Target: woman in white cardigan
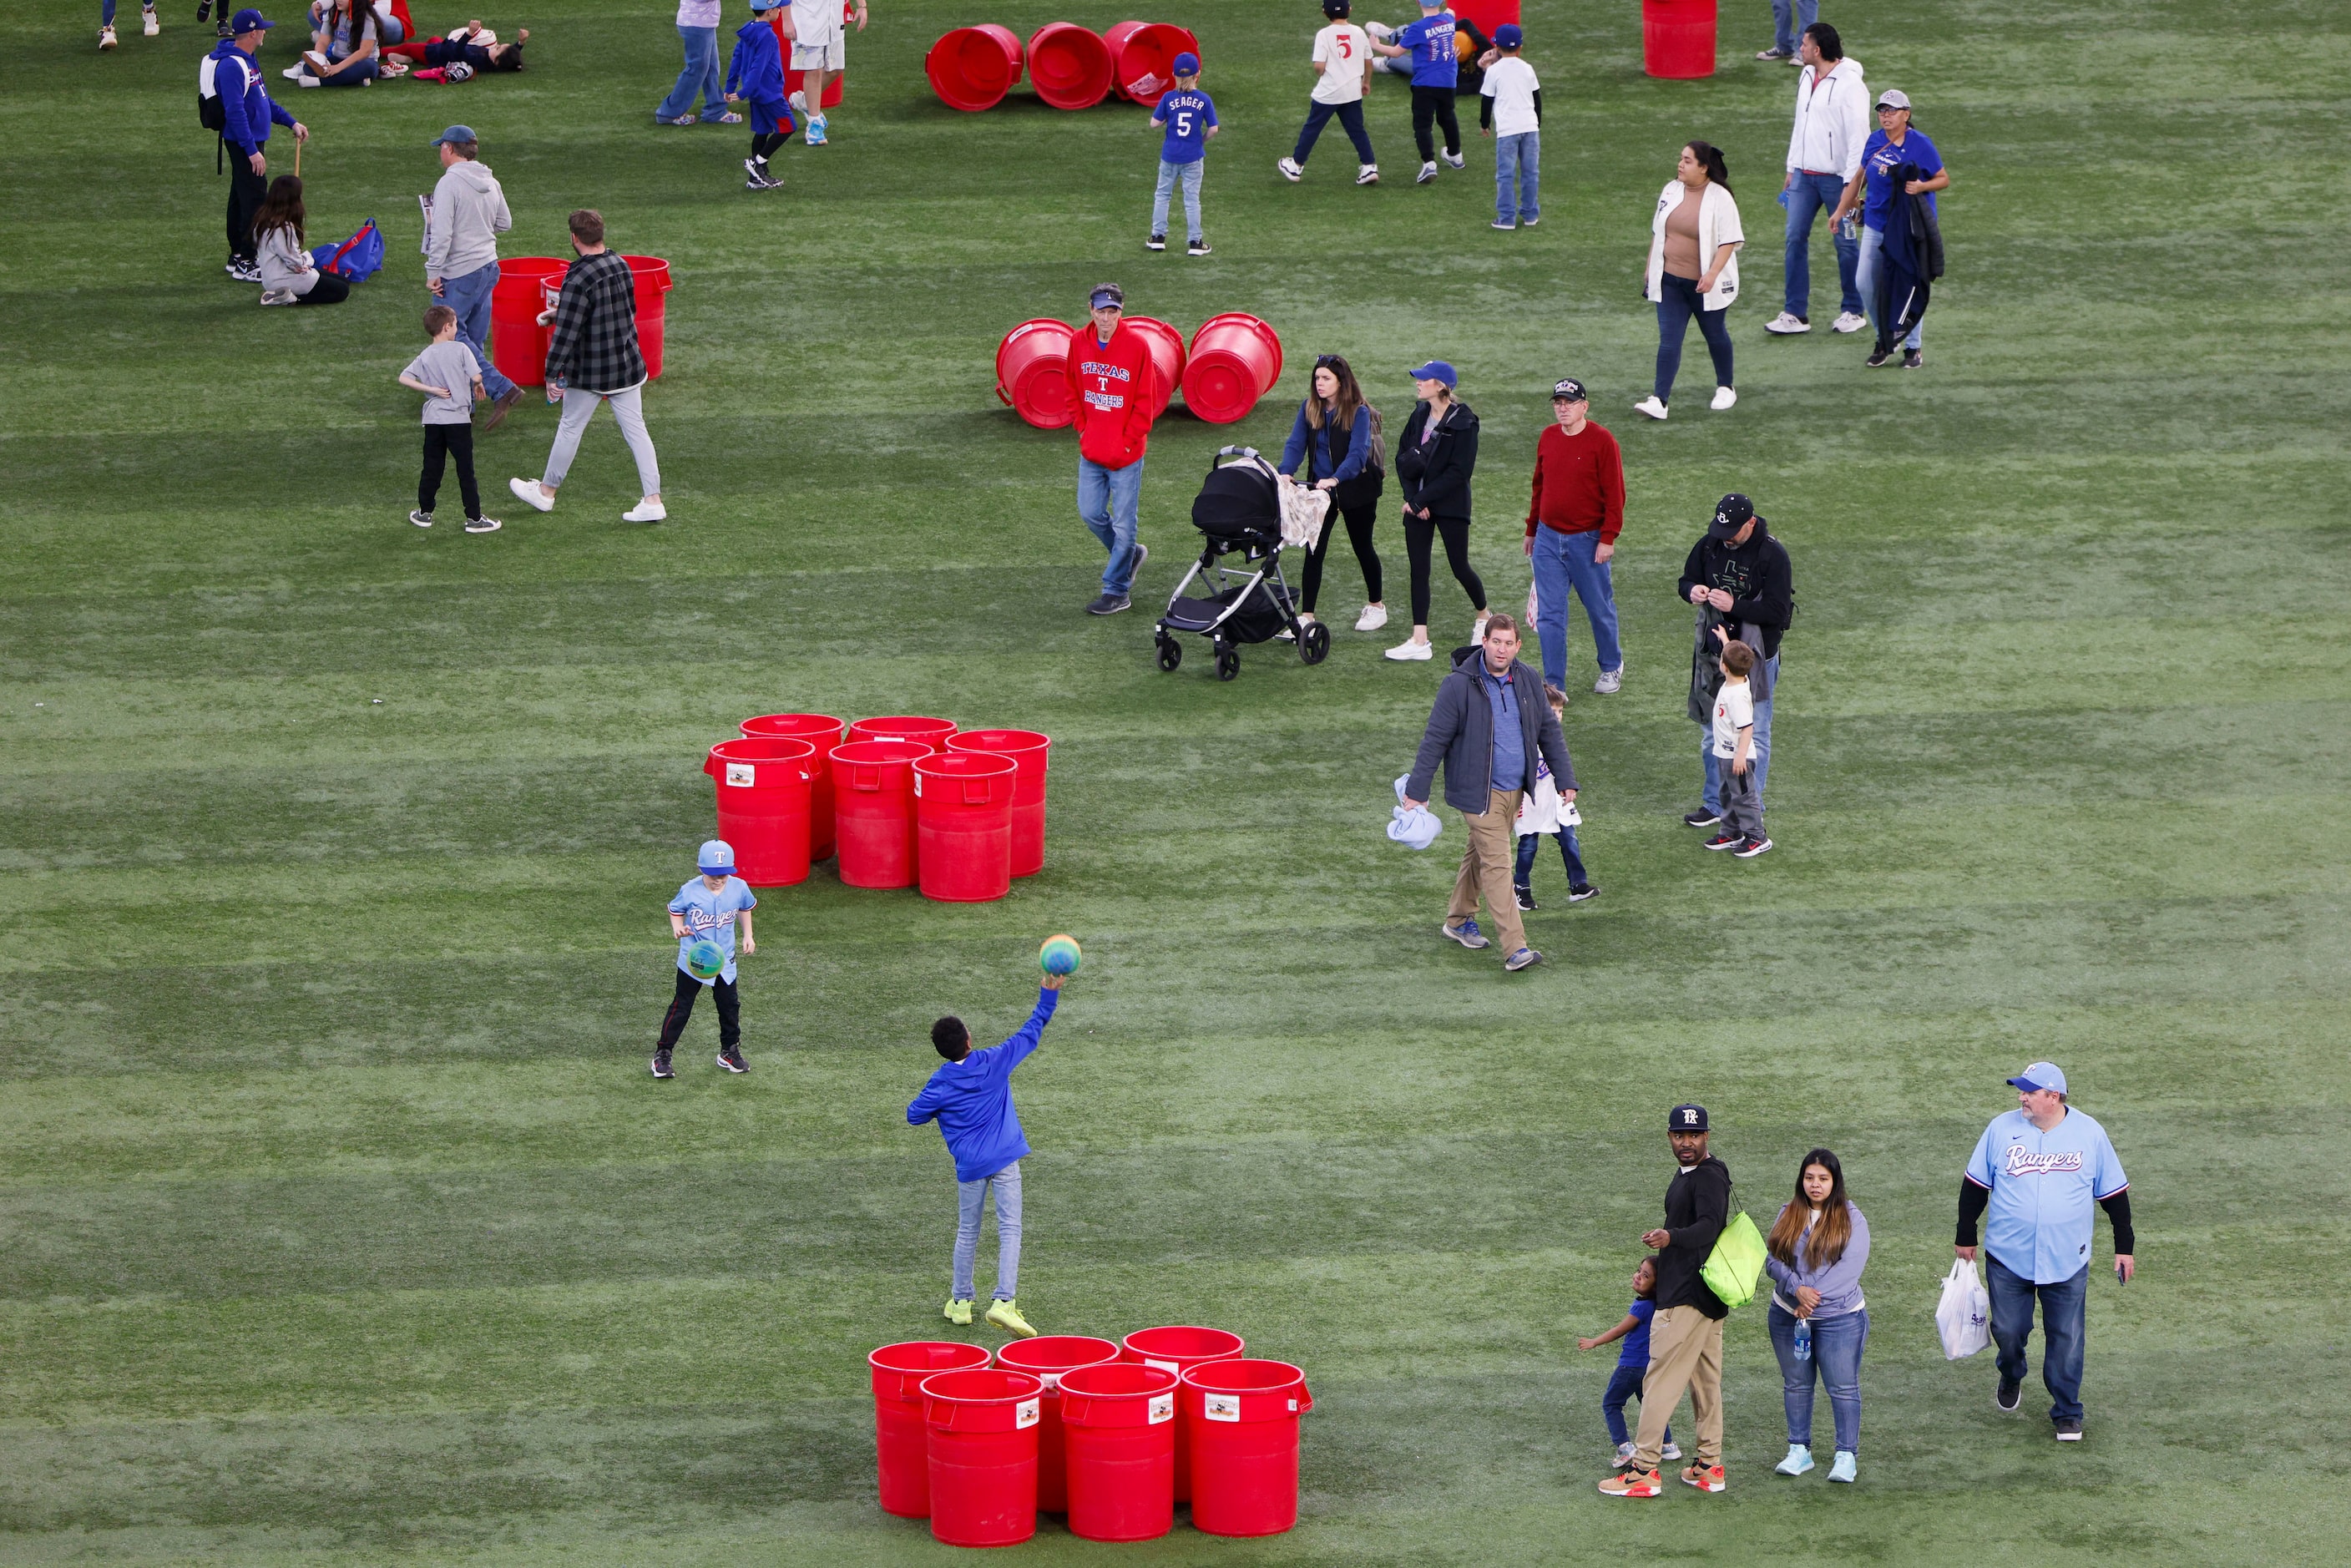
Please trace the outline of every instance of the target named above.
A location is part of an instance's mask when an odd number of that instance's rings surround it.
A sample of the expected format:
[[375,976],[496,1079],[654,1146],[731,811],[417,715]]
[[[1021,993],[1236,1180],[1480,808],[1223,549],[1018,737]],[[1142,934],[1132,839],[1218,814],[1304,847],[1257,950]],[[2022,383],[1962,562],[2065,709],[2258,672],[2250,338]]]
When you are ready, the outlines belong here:
[[1636,412],[1665,421],[1690,318],[1697,317],[1711,358],[1718,385],[1710,407],[1724,411],[1735,405],[1732,347],[1724,314],[1738,292],[1737,255],[1744,237],[1722,153],[1706,141],[1693,140],[1682,148],[1676,178],[1667,183],[1656,205],[1645,295],[1656,304],[1660,335],[1653,396],[1635,405]]

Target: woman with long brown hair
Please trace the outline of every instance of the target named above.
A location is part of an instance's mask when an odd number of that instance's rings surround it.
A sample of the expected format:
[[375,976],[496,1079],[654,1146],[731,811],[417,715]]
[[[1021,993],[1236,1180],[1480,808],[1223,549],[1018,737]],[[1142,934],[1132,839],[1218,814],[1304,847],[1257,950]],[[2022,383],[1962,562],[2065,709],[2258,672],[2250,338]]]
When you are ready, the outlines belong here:
[[1723,412],[1737,403],[1733,377],[1733,350],[1724,313],[1739,294],[1738,253],[1745,241],[1722,152],[1707,141],[1693,140],[1681,147],[1675,177],[1665,184],[1655,209],[1644,293],[1656,306],[1659,339],[1652,395],[1635,405],[1635,410],[1656,420],[1666,420],[1688,323],[1696,318],[1712,361],[1717,384],[1710,409]]
[[1775,1472],[1793,1477],[1812,1469],[1811,1434],[1815,1372],[1827,1389],[1837,1447],[1829,1479],[1851,1483],[1855,1479],[1861,1406],[1858,1375],[1869,1324],[1860,1281],[1871,1249],[1868,1226],[1859,1208],[1847,1197],[1841,1163],[1832,1151],[1816,1147],[1803,1156],[1792,1201],[1782,1207],[1767,1239],[1766,1270],[1774,1283],[1767,1324],[1782,1375],[1790,1449]]
[[[1342,517],[1365,582],[1367,604],[1354,625],[1358,632],[1377,630],[1386,624],[1382,568],[1374,542],[1376,506],[1384,486],[1379,413],[1366,402],[1346,359],[1332,353],[1316,359],[1310,394],[1302,402],[1277,469],[1283,476],[1294,478],[1302,462],[1308,469],[1302,483],[1332,493],[1332,510]],[[1311,621],[1319,595],[1324,559],[1336,530],[1328,521],[1308,559],[1301,583],[1301,619]]]
[[255,218],[253,233],[263,290],[260,302],[265,305],[319,305],[343,302],[350,293],[349,280],[319,270],[307,247],[302,180],[291,175],[280,175],[272,183]]

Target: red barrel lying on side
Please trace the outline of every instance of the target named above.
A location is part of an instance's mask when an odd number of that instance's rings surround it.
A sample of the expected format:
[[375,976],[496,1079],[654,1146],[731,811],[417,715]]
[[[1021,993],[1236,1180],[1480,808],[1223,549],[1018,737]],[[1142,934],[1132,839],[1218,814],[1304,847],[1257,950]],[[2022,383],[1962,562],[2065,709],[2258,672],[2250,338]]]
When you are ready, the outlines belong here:
[[1017,767],[1011,809],[1010,874],[1016,878],[1033,874],[1042,869],[1045,844],[1047,774],[1050,738],[1038,732],[1014,729],[993,729],[959,732],[947,741],[947,750],[975,752],[1010,757]]
[[810,818],[815,747],[807,741],[784,737],[733,739],[713,746],[705,758],[705,771],[716,780],[718,836],[735,847],[737,875],[754,887],[790,885],[806,881],[810,873]]
[[914,884],[916,875],[917,843],[913,764],[933,753],[924,741],[894,740],[851,741],[831,749],[830,773],[833,784],[839,876],[845,885],[867,888],[896,888]]
[[1231,423],[1247,417],[1261,396],[1279,381],[1284,360],[1279,335],[1265,321],[1243,312],[1229,312],[1208,319],[1193,337],[1182,387],[1188,409],[1208,423]]
[[744,720],[738,727],[743,737],[783,737],[807,740],[815,749],[811,800],[810,859],[814,862],[831,858],[836,852],[833,792],[829,758],[832,748],[841,742],[845,722],[831,716],[789,713],[760,716]]
[[1152,1539],[1167,1534],[1173,1526],[1176,1375],[1161,1367],[1125,1362],[1076,1369],[1062,1375],[1061,1404],[1069,1528],[1078,1537],[1107,1542]]
[[1042,1383],[1038,1429],[1039,1473],[1036,1507],[1041,1512],[1063,1512],[1068,1510],[1061,1387],[1062,1375],[1073,1370],[1117,1361],[1118,1346],[1109,1340],[1081,1335],[1045,1335],[1009,1343],[996,1353],[997,1366],[1036,1375]]
[[1280,1533],[1294,1526],[1298,1509],[1299,1417],[1313,1406],[1298,1366],[1269,1360],[1232,1359],[1196,1365],[1183,1373],[1177,1396],[1189,1445],[1192,1514],[1194,1525],[1206,1533],[1243,1537]]
[[[1225,1331],[1196,1326],[1163,1326],[1134,1331],[1122,1341],[1122,1361],[1158,1367],[1180,1377],[1186,1369],[1198,1364],[1239,1357],[1247,1347],[1241,1337]],[[1184,1500],[1191,1497],[1186,1419],[1180,1398],[1177,1405],[1174,1462],[1174,1500]]]
[[998,104],[1021,76],[1024,56],[1020,39],[1003,26],[987,24],[953,29],[939,38],[925,56],[925,71],[937,97],[951,108],[966,112],[981,112]]
[[1111,52],[1101,37],[1088,28],[1072,23],[1056,22],[1046,25],[1029,37],[1026,47],[1029,79],[1039,97],[1054,108],[1071,110],[1089,109],[1101,102],[1110,91],[1114,72]]
[[884,1511],[905,1518],[926,1518],[931,1511],[928,1472],[928,1441],[919,1385],[926,1379],[942,1371],[985,1366],[989,1353],[982,1346],[949,1342],[905,1342],[880,1347],[868,1355],[874,1405],[880,1503]]
[[1103,37],[1114,63],[1114,82],[1119,95],[1132,101],[1155,106],[1159,99],[1173,87],[1173,63],[1177,54],[1199,51],[1197,37],[1188,29],[1172,24],[1129,21],[1113,26]]
[[1041,1379],[1029,1374],[987,1368],[939,1372],[923,1382],[924,1418],[927,1432],[931,1527],[935,1538],[947,1544],[972,1547],[1008,1546],[1031,1538],[1036,1527]]
[[1074,419],[1067,385],[1067,363],[1075,330],[1067,323],[1052,319],[1035,319],[1014,327],[1000,342],[996,360],[996,395],[1033,427],[1050,430],[1067,426]]
[[917,884],[924,896],[942,902],[984,902],[1001,898],[1009,891],[1011,877],[1011,814],[1019,766],[1011,758],[975,752],[943,752],[914,762]]

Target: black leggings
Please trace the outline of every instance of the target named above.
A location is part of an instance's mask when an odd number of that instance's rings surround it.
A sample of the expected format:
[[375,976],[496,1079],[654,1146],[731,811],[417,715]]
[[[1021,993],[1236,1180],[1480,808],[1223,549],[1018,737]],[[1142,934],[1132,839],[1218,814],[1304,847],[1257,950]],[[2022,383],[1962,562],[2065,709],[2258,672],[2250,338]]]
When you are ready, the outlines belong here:
[[469,521],[481,517],[481,507],[473,460],[471,423],[428,423],[423,426],[423,456],[418,491],[418,509],[429,515],[434,511],[444,472],[444,458],[454,457],[465,515]]
[[752,149],[754,159],[764,162],[787,142],[789,131],[777,131],[768,133],[754,133],[752,140]]
[[[679,968],[672,1004],[666,1011],[658,1041],[659,1051],[674,1051],[705,985]],[[717,1011],[722,1049],[737,1048],[740,1040],[738,991],[736,984],[720,977],[708,985]]]
[[1410,568],[1413,625],[1429,625],[1433,538],[1441,532],[1451,570],[1472,601],[1473,609],[1482,615],[1488,605],[1481,580],[1468,561],[1468,518],[1442,517],[1425,520],[1408,510],[1405,513],[1404,525]]
[[1445,150],[1448,156],[1460,155],[1460,136],[1455,110],[1455,89],[1448,87],[1425,87],[1416,84],[1411,89],[1413,121],[1416,147],[1423,163],[1434,162],[1436,157],[1431,131],[1432,122],[1443,131]]
[[[1372,602],[1382,601],[1383,570],[1373,540],[1378,503],[1376,498],[1360,507],[1344,510],[1341,515],[1365,580],[1367,600]],[[1321,538],[1309,556],[1302,577],[1302,610],[1311,612],[1315,609],[1322,575],[1324,559],[1338,529],[1326,520]]]
[[308,292],[297,296],[295,303],[298,305],[326,305],[345,302],[350,296],[350,285],[346,278],[320,270],[315,283]]

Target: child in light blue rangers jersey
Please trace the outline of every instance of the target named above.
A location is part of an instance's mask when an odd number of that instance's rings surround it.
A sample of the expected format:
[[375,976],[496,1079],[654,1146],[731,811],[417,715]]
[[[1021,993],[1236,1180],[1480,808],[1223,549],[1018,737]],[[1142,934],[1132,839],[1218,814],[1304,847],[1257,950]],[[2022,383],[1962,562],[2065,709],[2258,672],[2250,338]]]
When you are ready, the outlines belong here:
[[2007,1082],[2019,1091],[2020,1107],[1991,1121],[1968,1164],[1960,1194],[1956,1251],[1969,1261],[1976,1257],[1978,1219],[1987,1217],[1983,1239],[1999,1376],[1996,1406],[2011,1413],[2019,1407],[2036,1296],[2048,1342],[2043,1357],[2043,1379],[2054,1402],[2050,1411],[2058,1441],[2080,1441],[2084,1428],[2080,1388],[2084,1364],[2085,1308],[2094,1232],[2093,1204],[2105,1207],[2115,1231],[2116,1277],[2126,1284],[2135,1275],[2134,1238],[2126,1176],[2104,1127],[2067,1103],[2065,1075],[2053,1063],[2038,1061]]
[[[734,853],[726,841],[712,840],[702,844],[697,858],[699,876],[685,883],[667,905],[673,933],[678,943],[674,998],[664,1022],[650,1071],[657,1079],[673,1079],[672,1054],[703,988],[710,987],[719,1017],[721,1045],[716,1062],[734,1074],[748,1071],[741,1053],[735,934],[740,924],[743,955],[757,953],[751,913],[758,902],[746,883],[735,876]],[[717,944],[726,957],[720,974],[706,981],[690,972],[687,955],[695,943],[705,940]]]
[[1187,255],[1199,257],[1212,254],[1202,228],[1200,195],[1205,169],[1205,144],[1219,130],[1216,110],[1209,97],[1198,89],[1199,57],[1187,51],[1178,54],[1171,67],[1176,85],[1161,98],[1149,124],[1152,130],[1165,129],[1148,250],[1164,251],[1171,195],[1180,177],[1187,227]]

